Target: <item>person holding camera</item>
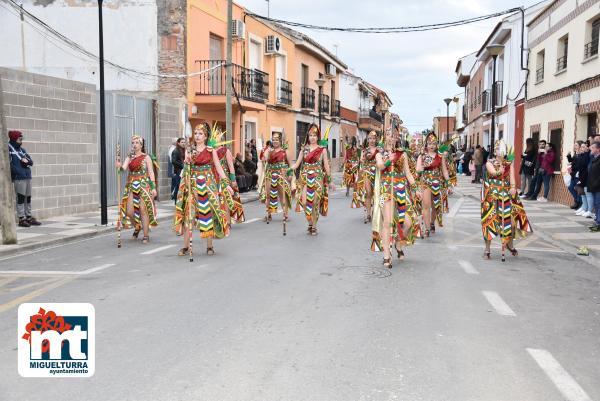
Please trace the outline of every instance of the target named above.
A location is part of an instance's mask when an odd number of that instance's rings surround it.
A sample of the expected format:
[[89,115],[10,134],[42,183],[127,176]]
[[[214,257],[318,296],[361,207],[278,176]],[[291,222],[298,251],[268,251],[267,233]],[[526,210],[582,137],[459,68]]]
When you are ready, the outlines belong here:
[[31,205],[31,166],[33,166],[33,161],[31,157],[22,146],[23,135],[20,131],[12,130],[8,132],[9,140],[8,148],[10,157],[11,177],[17,198],[17,213],[19,221],[17,226],[22,227],[38,226],[42,224],[32,216]]

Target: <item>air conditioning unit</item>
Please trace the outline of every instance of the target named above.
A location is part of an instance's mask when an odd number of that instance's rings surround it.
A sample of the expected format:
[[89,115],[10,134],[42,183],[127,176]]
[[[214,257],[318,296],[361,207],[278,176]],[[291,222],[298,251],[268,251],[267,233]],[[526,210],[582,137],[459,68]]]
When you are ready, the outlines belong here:
[[333,64],[329,63],[327,63],[325,67],[326,67],[326,72],[325,72],[328,77],[335,77],[337,73],[337,69],[336,68]]
[[278,36],[270,35],[266,37],[266,46],[265,53],[269,55],[278,55],[282,54],[281,40]]
[[233,20],[232,23],[232,37],[235,39],[242,39],[242,41],[245,37],[245,23],[239,20]]

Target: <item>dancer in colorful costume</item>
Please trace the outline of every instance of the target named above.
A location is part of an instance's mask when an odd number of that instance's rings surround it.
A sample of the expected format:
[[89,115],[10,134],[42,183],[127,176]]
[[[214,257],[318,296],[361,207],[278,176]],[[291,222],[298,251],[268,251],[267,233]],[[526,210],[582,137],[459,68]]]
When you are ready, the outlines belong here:
[[267,214],[265,220],[268,224],[271,221],[273,213],[277,213],[279,206],[283,211],[283,219],[288,222],[288,211],[292,203],[291,196],[291,180],[293,176],[293,169],[290,167],[292,164],[287,153],[287,144],[284,143],[281,133],[276,132],[272,134],[271,146],[267,147],[261,156],[266,161],[264,185],[264,192],[267,196],[266,203]]
[[376,155],[382,152],[382,148],[383,144],[379,144],[379,135],[374,131],[370,131],[367,136],[365,148],[361,154],[361,159],[359,175],[359,185],[360,191],[356,191],[356,195],[357,199],[353,200],[352,207],[358,208],[361,204],[365,207],[366,215],[364,221],[365,224],[372,221],[373,200],[375,180],[377,170]]
[[422,210],[425,228],[425,236],[428,237],[431,233],[435,233],[435,225],[436,219],[439,226],[443,228],[443,218],[444,208],[442,194],[443,185],[447,184],[449,177],[443,155],[438,152],[438,141],[435,133],[429,133],[426,138],[426,148],[423,154],[420,155],[417,162],[417,172],[421,186],[423,191]]
[[140,231],[143,229],[143,236],[142,243],[149,243],[149,228],[157,226],[156,213],[154,199],[157,194],[156,189],[153,159],[145,153],[145,146],[143,138],[137,135],[133,135],[131,142],[131,151],[122,164],[118,158],[116,164],[117,169],[121,169],[129,171],[124,193],[120,203],[120,215],[121,223],[124,228],[134,227],[133,238],[137,239]]
[[[185,165],[184,172],[179,189],[174,219],[174,229],[179,235],[183,234],[184,246],[179,252],[180,257],[191,253],[191,241],[192,229],[196,228],[200,233],[200,238],[207,238],[207,255],[214,255],[213,238],[220,239],[226,237],[229,233],[228,217],[229,212],[219,191],[219,184],[215,172],[220,180],[225,180],[227,177],[221,165],[216,150],[224,143],[220,143],[213,137],[209,138],[208,128],[204,125],[199,125],[195,129],[185,153]],[[224,188],[233,197],[234,191],[230,184]]]
[[294,170],[301,166],[302,167],[297,186],[297,204],[296,211],[299,212],[303,210],[308,224],[308,229],[307,233],[311,235],[318,235],[317,224],[319,215],[326,216],[328,211],[328,187],[331,183],[331,174],[327,150],[329,127],[326,131],[324,138],[321,140],[321,134],[317,125],[312,124],[309,128],[306,140],[293,167]]
[[[229,211],[229,215],[228,220],[230,225],[232,222],[237,223],[241,223],[245,221],[245,216],[236,179],[232,153],[227,146],[221,145],[216,151],[218,157],[222,168],[227,178],[219,180],[219,192],[224,196],[225,204]],[[211,131],[211,137],[218,142],[222,141],[225,134],[215,124]],[[234,191],[232,195],[226,190],[227,186],[230,186]]]
[[411,173],[408,162],[408,154],[399,146],[398,137],[389,129],[385,136],[384,148],[382,152],[378,152],[375,156],[377,168],[375,183],[371,251],[384,251],[383,265],[391,269],[391,244],[395,246],[398,258],[403,260],[404,256],[403,246],[412,245],[418,236],[419,225],[417,221],[418,217],[413,208],[413,199],[422,197],[415,179]]
[[359,165],[360,153],[357,147],[357,142],[356,137],[352,137],[350,144],[346,144],[345,147],[344,175],[343,181],[346,188],[346,196],[349,196],[349,192],[351,188],[356,192],[356,188],[357,176],[359,169]]
[[481,218],[482,228],[485,244],[484,259],[490,259],[490,249],[491,241],[497,236],[501,236],[502,254],[502,261],[506,260],[504,254],[506,247],[514,257],[519,254],[514,245],[514,239],[522,238],[532,231],[531,227],[516,188],[514,160],[514,151],[508,151],[507,147],[503,140],[498,140],[495,145],[494,158],[489,160],[486,164],[487,173],[481,193]]

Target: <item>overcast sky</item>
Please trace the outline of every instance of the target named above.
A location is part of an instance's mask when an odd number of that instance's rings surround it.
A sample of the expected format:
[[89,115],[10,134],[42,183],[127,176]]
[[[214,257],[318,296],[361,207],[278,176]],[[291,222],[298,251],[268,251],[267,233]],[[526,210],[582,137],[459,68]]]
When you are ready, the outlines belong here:
[[[337,55],[358,75],[387,92],[394,104],[392,110],[400,115],[408,129],[413,132],[431,127],[434,115],[446,115],[446,108],[443,99],[462,92],[457,85],[454,71],[458,58],[478,50],[499,19],[492,19],[473,24],[436,31],[398,34],[365,34],[306,30],[304,31],[334,53],[337,44]],[[274,18],[317,25],[348,27],[410,26],[459,20],[497,12],[516,7],[533,5],[535,0],[398,0],[359,1],[355,0],[304,0],[300,2],[285,0],[270,0],[270,16]],[[241,5],[258,14],[267,16],[267,2],[263,0],[235,0]]]

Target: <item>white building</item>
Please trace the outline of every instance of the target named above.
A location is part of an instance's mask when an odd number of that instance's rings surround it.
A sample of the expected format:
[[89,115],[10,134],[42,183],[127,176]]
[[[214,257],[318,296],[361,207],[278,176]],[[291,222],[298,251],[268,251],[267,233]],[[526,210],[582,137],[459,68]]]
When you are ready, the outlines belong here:
[[575,140],[585,140],[588,136],[598,134],[598,115],[600,111],[600,60],[598,60],[598,45],[600,26],[600,0],[579,1],[573,0],[555,0],[550,3],[528,24],[529,32],[528,44],[530,51],[529,63],[530,77],[528,84],[528,96],[525,114],[525,137],[548,140],[557,147],[558,156],[555,168],[557,175],[553,181],[551,192],[551,199],[563,203],[569,203],[569,196],[558,173],[567,169],[566,155]]

